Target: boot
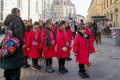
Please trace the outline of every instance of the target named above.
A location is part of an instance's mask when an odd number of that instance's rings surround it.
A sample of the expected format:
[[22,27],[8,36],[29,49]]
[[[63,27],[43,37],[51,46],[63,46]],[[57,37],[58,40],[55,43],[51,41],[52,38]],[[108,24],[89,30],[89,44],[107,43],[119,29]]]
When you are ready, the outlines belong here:
[[45,70],[46,72],[51,73],[55,72],[50,65],[48,65]]
[[53,70],[51,63],[50,65],[50,70],[51,68],[52,72],[55,72],[54,68]]
[[63,71],[68,72],[68,70],[64,67],[62,68],[65,70]]
[[60,66],[59,71],[61,74],[65,74],[66,72],[64,68],[62,66],[61,68]]
[[87,78],[91,77],[86,73],[88,72],[83,72],[84,76]]
[[79,74],[81,77],[81,78],[85,79],[86,77],[83,72],[79,72]]

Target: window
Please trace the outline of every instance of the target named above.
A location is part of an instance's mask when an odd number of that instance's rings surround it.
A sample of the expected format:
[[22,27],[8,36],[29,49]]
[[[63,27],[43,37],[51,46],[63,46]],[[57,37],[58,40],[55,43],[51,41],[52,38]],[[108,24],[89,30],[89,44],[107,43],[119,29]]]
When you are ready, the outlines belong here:
[[108,0],[107,1],[107,8],[108,6]]
[[38,1],[36,1],[36,12],[38,12]]
[[112,5],[112,0],[110,0],[110,5]]
[[4,4],[4,0],[0,0],[0,21],[3,21],[3,11],[4,7],[2,6],[4,6],[3,2]]

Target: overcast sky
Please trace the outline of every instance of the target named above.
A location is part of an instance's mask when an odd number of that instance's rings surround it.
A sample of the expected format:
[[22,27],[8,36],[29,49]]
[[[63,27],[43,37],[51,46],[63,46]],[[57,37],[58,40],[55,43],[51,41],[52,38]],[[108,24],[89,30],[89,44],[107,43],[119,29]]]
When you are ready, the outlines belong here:
[[88,8],[89,8],[91,1],[92,0],[71,0],[75,5],[76,6],[76,10],[77,14],[80,14],[86,17]]

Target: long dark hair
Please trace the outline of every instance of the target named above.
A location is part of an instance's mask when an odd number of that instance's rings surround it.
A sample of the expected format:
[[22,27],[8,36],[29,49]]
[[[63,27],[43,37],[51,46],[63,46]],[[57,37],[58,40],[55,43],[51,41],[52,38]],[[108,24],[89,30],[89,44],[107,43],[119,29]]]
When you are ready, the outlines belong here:
[[61,26],[62,25],[63,25],[67,22],[63,21],[61,21],[59,25],[60,28]]

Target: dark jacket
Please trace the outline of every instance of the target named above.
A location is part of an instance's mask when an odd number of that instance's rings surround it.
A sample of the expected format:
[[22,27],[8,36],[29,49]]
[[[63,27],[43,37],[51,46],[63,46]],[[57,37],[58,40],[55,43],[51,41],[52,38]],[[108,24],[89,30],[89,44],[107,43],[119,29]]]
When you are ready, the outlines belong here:
[[97,25],[93,25],[93,32],[94,36],[97,36]]
[[24,58],[22,46],[24,45],[24,40],[23,36],[25,32],[25,27],[20,17],[17,16],[12,14],[9,14],[6,18],[4,22],[4,25],[9,26],[12,21],[13,29],[12,27],[13,31],[12,29],[13,33],[13,35],[20,40],[20,44],[19,49],[18,47],[14,55],[13,56],[2,59],[0,59],[0,68],[5,69],[14,69],[22,67],[24,64]]

